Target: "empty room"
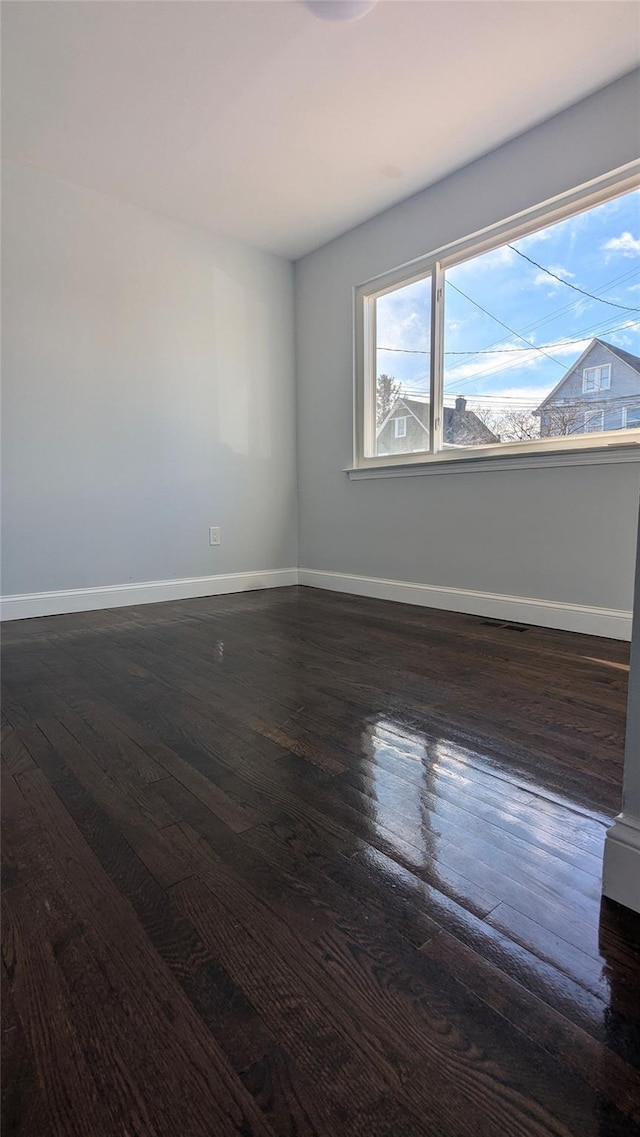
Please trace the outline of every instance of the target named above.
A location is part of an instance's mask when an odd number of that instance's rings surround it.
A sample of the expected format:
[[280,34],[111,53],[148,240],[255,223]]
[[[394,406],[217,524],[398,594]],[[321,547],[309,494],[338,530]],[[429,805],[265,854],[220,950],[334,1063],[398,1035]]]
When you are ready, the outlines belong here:
[[2,0],[2,1128],[10,1137],[640,1137],[640,108],[640,4],[614,0]]

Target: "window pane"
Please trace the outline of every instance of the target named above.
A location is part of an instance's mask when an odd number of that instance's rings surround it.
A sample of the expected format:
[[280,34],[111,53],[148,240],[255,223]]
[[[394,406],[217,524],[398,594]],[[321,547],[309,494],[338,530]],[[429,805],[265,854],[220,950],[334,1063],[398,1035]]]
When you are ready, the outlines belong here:
[[449,448],[521,442],[637,427],[637,410],[640,393],[640,192],[636,190],[451,268],[445,275],[444,396],[444,445]]
[[597,411],[595,412],[586,412],[584,418],[584,430],[588,433],[603,430],[603,411]]
[[429,444],[430,336],[431,278],[427,277],[408,285],[395,289],[376,299],[376,433],[375,454],[379,456],[428,451]]

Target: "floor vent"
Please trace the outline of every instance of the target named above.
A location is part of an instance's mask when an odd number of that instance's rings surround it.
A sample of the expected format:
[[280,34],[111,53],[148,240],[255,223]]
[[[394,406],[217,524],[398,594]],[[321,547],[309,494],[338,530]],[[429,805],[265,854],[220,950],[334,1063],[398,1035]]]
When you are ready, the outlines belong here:
[[507,622],[502,622],[497,620],[487,619],[482,621],[483,625],[507,630],[516,631],[522,633],[528,631],[528,625],[519,624],[515,624]]

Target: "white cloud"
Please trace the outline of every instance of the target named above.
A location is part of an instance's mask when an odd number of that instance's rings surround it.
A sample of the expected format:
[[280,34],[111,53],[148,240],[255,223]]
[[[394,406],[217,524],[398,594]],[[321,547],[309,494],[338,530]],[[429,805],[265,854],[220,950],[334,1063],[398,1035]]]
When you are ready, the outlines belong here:
[[400,349],[428,350],[430,335],[430,317],[428,309],[422,314],[414,310],[409,312],[394,311],[389,304],[383,305],[379,304],[377,315],[377,342],[384,347]]
[[[576,275],[560,265],[550,265],[548,273],[543,270],[536,273],[532,283],[536,286],[548,286],[555,290],[559,288],[562,280],[574,279]],[[548,274],[550,272],[561,278],[561,280],[556,280]]]
[[535,348],[510,351],[504,349],[523,347],[521,341],[511,341],[502,345],[502,349],[479,356],[472,360],[445,368],[445,380],[448,391],[453,391],[456,383],[465,380],[476,379],[479,383],[483,380],[491,380],[495,375],[534,370],[548,362],[547,356],[568,359],[568,367],[572,359],[577,359],[591,341],[592,336],[568,343],[548,344],[541,351]]
[[480,379],[516,369],[530,368],[544,358],[534,350],[515,351],[511,352],[504,349],[516,348],[520,345],[516,342],[503,343],[501,352],[497,350],[480,355],[467,362],[455,364],[450,368],[445,365],[445,378],[448,389],[452,390],[456,382],[472,379]]
[[475,274],[510,266],[516,261],[516,253],[506,245],[504,245],[461,263],[448,271],[448,277],[454,284],[462,279]]
[[619,252],[626,257],[632,257],[636,255],[640,255],[640,238],[635,238],[630,231],[626,230],[618,237],[611,238],[601,248],[606,251]]
[[636,319],[630,318],[621,324],[617,326],[618,330],[634,329],[635,334],[640,334],[640,328]]
[[555,356],[573,356],[578,357],[592,341],[593,337],[590,336],[583,339],[564,343],[553,344],[553,343],[546,345],[544,350]]
[[607,333],[603,333],[603,337],[613,343],[621,347],[630,348],[637,351],[638,347],[635,341],[640,334],[640,328],[635,320],[630,320],[619,326],[615,332]]

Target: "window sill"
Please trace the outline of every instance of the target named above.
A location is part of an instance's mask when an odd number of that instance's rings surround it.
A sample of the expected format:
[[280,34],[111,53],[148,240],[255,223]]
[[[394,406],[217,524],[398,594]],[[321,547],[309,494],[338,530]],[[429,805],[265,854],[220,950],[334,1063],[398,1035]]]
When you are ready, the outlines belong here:
[[608,464],[633,463],[640,462],[640,443],[622,443],[568,450],[500,454],[440,456],[425,459],[350,468],[345,470],[351,480],[367,480],[371,479],[499,471]]

